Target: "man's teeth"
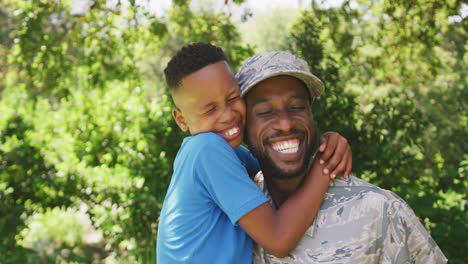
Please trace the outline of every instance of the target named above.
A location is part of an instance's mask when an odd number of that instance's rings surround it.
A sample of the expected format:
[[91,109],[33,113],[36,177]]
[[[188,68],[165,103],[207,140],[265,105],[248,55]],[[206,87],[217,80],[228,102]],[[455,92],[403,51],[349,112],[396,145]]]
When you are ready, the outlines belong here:
[[225,135],[231,136],[237,133],[238,133],[239,129],[240,128],[237,127],[230,129],[224,133],[227,134]]
[[290,140],[286,141],[276,142],[272,144],[272,148],[276,151],[282,153],[296,153],[298,150],[299,144],[299,140],[295,139],[294,140]]

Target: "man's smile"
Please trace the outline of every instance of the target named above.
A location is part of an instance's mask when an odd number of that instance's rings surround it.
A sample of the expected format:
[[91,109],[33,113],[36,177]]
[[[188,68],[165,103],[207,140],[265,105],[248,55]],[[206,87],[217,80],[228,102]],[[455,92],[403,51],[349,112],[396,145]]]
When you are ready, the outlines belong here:
[[271,147],[276,151],[282,154],[293,154],[298,152],[299,148],[299,144],[300,142],[298,138],[294,138],[296,139],[292,139],[281,141],[271,143]]
[[293,162],[300,162],[303,158],[305,143],[307,137],[302,132],[296,131],[289,135],[277,135],[270,137],[264,142],[265,146],[268,150],[270,158],[271,158],[277,162],[283,161],[288,163]]

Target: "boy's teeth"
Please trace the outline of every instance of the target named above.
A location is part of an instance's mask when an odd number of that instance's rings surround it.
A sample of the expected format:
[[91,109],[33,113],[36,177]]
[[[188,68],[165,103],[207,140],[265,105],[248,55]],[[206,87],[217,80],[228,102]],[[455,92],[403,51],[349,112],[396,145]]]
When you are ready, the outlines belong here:
[[299,140],[297,139],[294,139],[290,140],[272,143],[272,148],[276,151],[282,153],[296,153],[298,150],[299,144]]
[[239,128],[237,127],[230,129],[224,133],[227,135],[230,136],[238,132],[239,130]]

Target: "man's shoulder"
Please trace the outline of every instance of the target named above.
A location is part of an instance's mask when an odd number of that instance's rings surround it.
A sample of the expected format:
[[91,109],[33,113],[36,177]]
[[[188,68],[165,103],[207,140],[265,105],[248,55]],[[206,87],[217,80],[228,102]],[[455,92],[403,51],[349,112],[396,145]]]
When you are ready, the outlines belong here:
[[338,194],[349,195],[353,195],[361,197],[368,196],[372,196],[373,198],[388,202],[401,202],[406,203],[396,194],[390,190],[384,189],[377,186],[355,176],[349,176],[347,180],[341,177],[336,179],[330,183],[327,193],[329,195]]
[[376,188],[380,189],[379,187],[368,182],[355,176],[351,175],[346,179],[342,177],[337,177],[335,180],[331,181],[330,186],[333,187],[359,187]]
[[[347,179],[339,177],[332,181],[330,183],[323,202],[321,209],[322,210],[345,203],[349,203],[350,206],[361,206],[365,203],[366,207],[370,202],[374,206],[380,207],[386,205],[392,207],[396,207],[400,208],[404,207],[408,207],[405,201],[392,191],[381,188],[355,176],[351,176]],[[264,180],[261,170],[254,178],[254,181],[258,187],[262,190],[267,197],[270,195]]]
[[330,187],[337,188],[352,188],[371,189],[378,192],[387,192],[387,190],[381,188],[362,179],[352,175],[350,175],[347,180],[342,177],[339,177],[334,180],[330,182],[329,189]]

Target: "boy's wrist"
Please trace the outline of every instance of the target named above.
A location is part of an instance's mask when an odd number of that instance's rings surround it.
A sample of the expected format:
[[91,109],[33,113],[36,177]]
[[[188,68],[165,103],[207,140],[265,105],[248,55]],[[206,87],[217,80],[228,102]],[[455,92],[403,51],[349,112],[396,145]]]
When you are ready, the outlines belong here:
[[326,180],[328,183],[330,179],[329,174],[324,173],[325,164],[320,164],[320,156],[316,156],[313,161],[312,164],[312,166],[308,173],[307,178],[310,178],[310,180],[317,177],[324,178],[326,179],[319,179],[322,180]]

